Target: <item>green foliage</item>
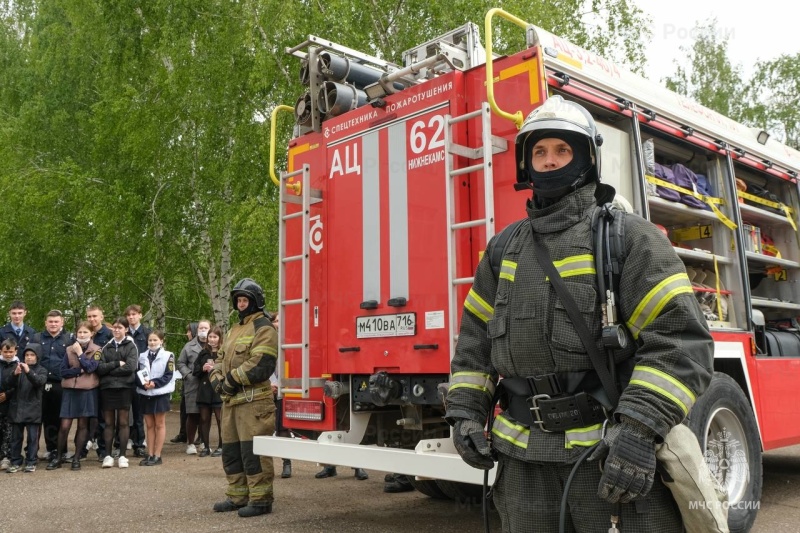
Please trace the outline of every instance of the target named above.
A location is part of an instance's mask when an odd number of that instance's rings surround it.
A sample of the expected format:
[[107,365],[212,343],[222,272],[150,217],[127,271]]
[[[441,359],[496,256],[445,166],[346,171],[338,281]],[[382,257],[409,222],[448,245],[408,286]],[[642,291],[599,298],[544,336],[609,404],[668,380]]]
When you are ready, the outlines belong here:
[[679,47],[689,59],[689,66],[677,65],[676,74],[664,80],[668,88],[684,95],[692,97],[699,103],[735,120],[740,121],[744,118],[745,98],[745,87],[742,78],[741,66],[732,64],[728,56],[727,46],[728,36],[720,38],[716,18],[695,26],[694,32],[697,36],[691,48]]
[[[283,52],[314,33],[354,48],[401,64],[403,51],[472,20],[482,28],[485,11],[496,6],[597,52],[641,69],[646,28],[641,12],[626,0],[487,1],[369,0],[365,2],[301,0],[169,0],[97,2],[86,0],[1,0],[0,5],[0,190],[8,206],[0,225],[5,246],[0,250],[0,310],[22,297],[30,309],[29,322],[38,327],[49,308],[62,308],[81,318],[87,304],[98,303],[113,318],[132,302],[143,305],[147,319],[180,339],[186,322],[203,316],[226,325],[229,317],[228,291],[239,277],[253,277],[264,286],[269,307],[275,309],[277,296],[277,191],[268,178],[268,118],[274,105],[294,102],[301,93],[298,62]],[[522,29],[496,18],[494,42],[498,53],[520,49],[525,41]],[[283,164],[292,125],[282,119],[278,136],[279,165]]]

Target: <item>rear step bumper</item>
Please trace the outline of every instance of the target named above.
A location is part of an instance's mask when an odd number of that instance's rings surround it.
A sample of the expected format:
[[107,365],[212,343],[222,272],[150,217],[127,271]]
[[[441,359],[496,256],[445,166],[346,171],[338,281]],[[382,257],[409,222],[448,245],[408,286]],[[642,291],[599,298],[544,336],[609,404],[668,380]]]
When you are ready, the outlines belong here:
[[[451,439],[433,439],[420,441],[415,450],[411,450],[353,444],[333,443],[291,438],[258,436],[254,438],[254,450],[256,454],[288,459],[293,459],[349,467],[354,467],[410,475],[424,479],[439,479],[481,485],[483,481],[483,471],[471,467],[465,463],[455,451]],[[489,471],[489,483],[493,484],[496,468]]]

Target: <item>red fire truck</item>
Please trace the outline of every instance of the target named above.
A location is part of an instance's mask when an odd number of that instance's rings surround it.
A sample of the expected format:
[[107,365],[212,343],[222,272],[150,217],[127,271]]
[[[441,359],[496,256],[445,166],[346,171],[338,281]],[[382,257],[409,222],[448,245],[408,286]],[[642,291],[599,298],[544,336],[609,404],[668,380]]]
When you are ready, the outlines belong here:
[[[514,139],[523,117],[553,94],[577,101],[591,111],[603,136],[602,176],[637,213],[661,226],[685,265],[715,340],[715,376],[707,393],[698,400],[689,418],[713,472],[729,493],[731,531],[747,531],[754,520],[761,491],[761,453],[767,450],[800,443],[800,427],[794,407],[800,403],[800,335],[796,318],[800,312],[800,241],[797,228],[799,152],[775,141],[765,132],[738,123],[502,11],[487,13],[484,46],[473,23],[405,52],[402,67],[313,36],[288,52],[300,60],[301,77],[308,88],[293,107],[279,106],[273,114],[271,155],[274,167],[276,115],[284,109],[294,112],[294,134],[288,148],[288,170],[272,178],[280,188],[280,393],[284,399],[283,424],[307,439],[256,438],[255,449],[260,454],[408,474],[419,491],[434,497],[470,498],[483,476],[460,460],[452,445],[442,405],[463,304],[474,271],[490,236],[524,215],[524,196],[515,191]],[[523,28],[528,47],[512,56],[494,57],[491,40],[493,17],[500,17]]]

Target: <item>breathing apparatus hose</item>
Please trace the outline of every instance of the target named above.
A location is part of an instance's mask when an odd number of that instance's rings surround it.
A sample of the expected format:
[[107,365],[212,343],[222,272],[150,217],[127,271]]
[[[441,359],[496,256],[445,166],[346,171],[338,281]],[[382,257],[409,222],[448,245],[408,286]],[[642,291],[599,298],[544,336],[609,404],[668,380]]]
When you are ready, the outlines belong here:
[[568,477],[564,487],[564,491],[561,500],[559,519],[559,533],[565,533],[566,529],[566,520],[567,500],[571,484],[576,473],[581,464],[585,461],[598,445],[600,443],[596,443],[583,452],[574,465]]

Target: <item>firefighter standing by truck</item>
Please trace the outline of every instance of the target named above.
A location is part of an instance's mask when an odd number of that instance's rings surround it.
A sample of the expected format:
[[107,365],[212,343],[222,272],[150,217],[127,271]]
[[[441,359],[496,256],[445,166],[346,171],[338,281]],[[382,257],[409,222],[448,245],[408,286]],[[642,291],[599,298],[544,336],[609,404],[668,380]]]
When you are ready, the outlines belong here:
[[[593,455],[578,466],[567,497],[567,531],[588,532],[608,529],[610,515],[620,515],[619,528],[624,531],[669,533],[683,531],[681,517],[668,489],[656,474],[655,448],[673,426],[681,422],[710,381],[713,367],[713,342],[683,265],[667,241],[650,222],[629,213],[625,227],[626,260],[619,284],[625,347],[613,351],[619,401],[614,412],[596,407],[609,404],[586,349],[542,267],[539,248],[544,247],[578,307],[597,346],[602,349],[601,304],[594,265],[591,219],[596,207],[612,201],[615,189],[600,182],[600,138],[591,115],[582,107],[554,95],[527,117],[516,138],[518,181],[535,192],[527,204],[528,218],[506,245],[501,268],[496,278],[487,252],[479,263],[471,290],[466,298],[447,400],[447,420],[454,425],[453,441],[462,458],[473,467],[487,469],[494,465],[493,454],[500,459],[493,494],[506,532],[558,531],[559,511],[564,484],[580,456]],[[507,385],[501,405],[504,411],[494,419],[489,443],[484,429],[499,375]],[[580,424],[557,427],[549,421],[574,414],[575,404],[580,410]],[[539,409],[549,402],[553,416],[542,420]],[[597,443],[593,453],[586,450]]]
[[238,311],[240,322],[230,330],[220,351],[218,360],[210,376],[210,383],[220,394],[223,401],[222,414],[222,460],[228,483],[227,499],[214,505],[214,512],[238,511],[240,517],[258,516],[272,512],[274,471],[272,457],[254,455],[253,437],[259,435],[271,435],[275,428],[275,407],[269,378],[275,370],[277,353],[277,332],[264,312],[265,299],[262,288],[252,279],[244,278],[236,284],[231,292],[232,303]]

